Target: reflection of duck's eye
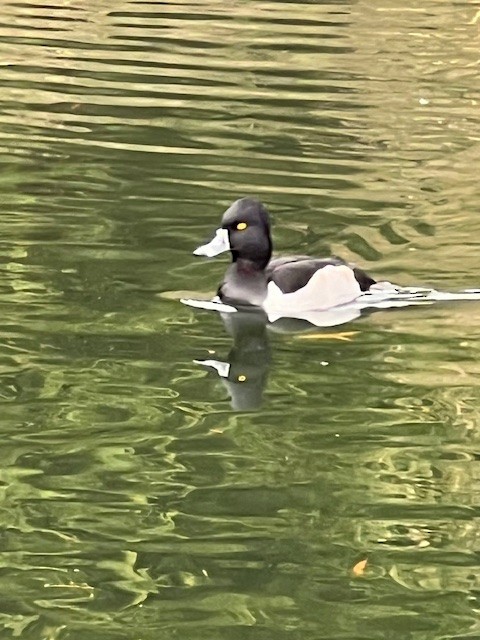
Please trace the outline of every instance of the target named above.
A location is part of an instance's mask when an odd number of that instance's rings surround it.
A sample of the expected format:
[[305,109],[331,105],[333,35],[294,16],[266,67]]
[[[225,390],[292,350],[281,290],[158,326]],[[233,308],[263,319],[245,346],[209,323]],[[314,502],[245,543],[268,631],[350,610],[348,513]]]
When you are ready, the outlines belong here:
[[241,231],[246,229],[248,225],[244,222],[241,222],[236,225],[236,229]]
[[240,382],[245,382],[247,379],[248,378],[244,375],[239,375],[237,379],[239,383]]

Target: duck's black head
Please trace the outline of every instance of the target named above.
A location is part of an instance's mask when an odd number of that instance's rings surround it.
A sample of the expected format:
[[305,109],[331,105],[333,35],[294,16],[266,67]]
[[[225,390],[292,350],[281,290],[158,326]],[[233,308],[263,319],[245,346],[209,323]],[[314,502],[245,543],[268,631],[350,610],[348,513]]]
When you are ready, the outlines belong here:
[[233,261],[244,259],[257,263],[263,268],[268,264],[272,251],[269,215],[266,209],[258,200],[251,198],[242,198],[232,204],[222,217],[222,228],[228,230],[229,241]]
[[217,230],[215,237],[211,242],[198,248],[194,253],[200,255],[213,256],[227,250],[231,251],[233,263],[239,260],[247,260],[255,264],[257,268],[264,269],[270,260],[272,249],[269,216],[265,207],[257,199],[245,197],[236,201],[224,212],[222,219],[221,228]]

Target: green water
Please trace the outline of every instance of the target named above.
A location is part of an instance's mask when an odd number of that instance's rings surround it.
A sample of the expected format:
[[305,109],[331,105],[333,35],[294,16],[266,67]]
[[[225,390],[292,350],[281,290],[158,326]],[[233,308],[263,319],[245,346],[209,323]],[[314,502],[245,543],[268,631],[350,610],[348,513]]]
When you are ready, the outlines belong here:
[[[480,638],[479,517],[479,303],[453,303],[375,312],[339,327],[296,333],[273,331],[253,322],[247,331],[224,324],[217,314],[183,307],[178,298],[214,293],[227,261],[192,257],[192,250],[207,239],[230,202],[246,193],[261,198],[271,210],[277,251],[339,255],[362,265],[377,278],[447,290],[479,287],[479,20],[475,3],[427,0],[415,5],[392,0],[370,2],[192,1],[169,2],[29,0],[2,3],[0,10],[0,401],[0,638],[30,640],[152,640],[176,638],[199,640],[432,640]],[[196,362],[208,359],[231,363],[230,381]]]

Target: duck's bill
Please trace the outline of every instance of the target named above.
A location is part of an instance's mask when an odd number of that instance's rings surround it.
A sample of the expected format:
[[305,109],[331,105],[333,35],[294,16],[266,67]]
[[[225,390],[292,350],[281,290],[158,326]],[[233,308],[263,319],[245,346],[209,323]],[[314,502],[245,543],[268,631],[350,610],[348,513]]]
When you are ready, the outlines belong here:
[[216,370],[219,376],[223,378],[228,378],[230,371],[231,366],[230,363],[211,359],[207,360],[194,360],[193,362],[196,364],[200,364],[206,367],[212,368]]
[[230,243],[227,229],[220,228],[216,230],[215,236],[210,242],[195,249],[193,253],[194,255],[210,257],[213,257],[223,252],[230,250]]

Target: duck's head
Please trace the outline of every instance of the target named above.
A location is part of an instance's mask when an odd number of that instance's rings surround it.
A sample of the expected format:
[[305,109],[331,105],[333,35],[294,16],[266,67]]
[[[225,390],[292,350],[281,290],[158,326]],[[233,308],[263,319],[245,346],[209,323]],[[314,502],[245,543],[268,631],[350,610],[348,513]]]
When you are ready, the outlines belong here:
[[231,251],[233,261],[242,260],[248,260],[263,268],[267,265],[270,259],[272,250],[269,216],[265,207],[257,199],[245,197],[234,202],[225,212],[222,218],[221,227],[217,229],[214,238],[208,243],[199,247],[194,251],[195,255],[213,257],[225,251]]

